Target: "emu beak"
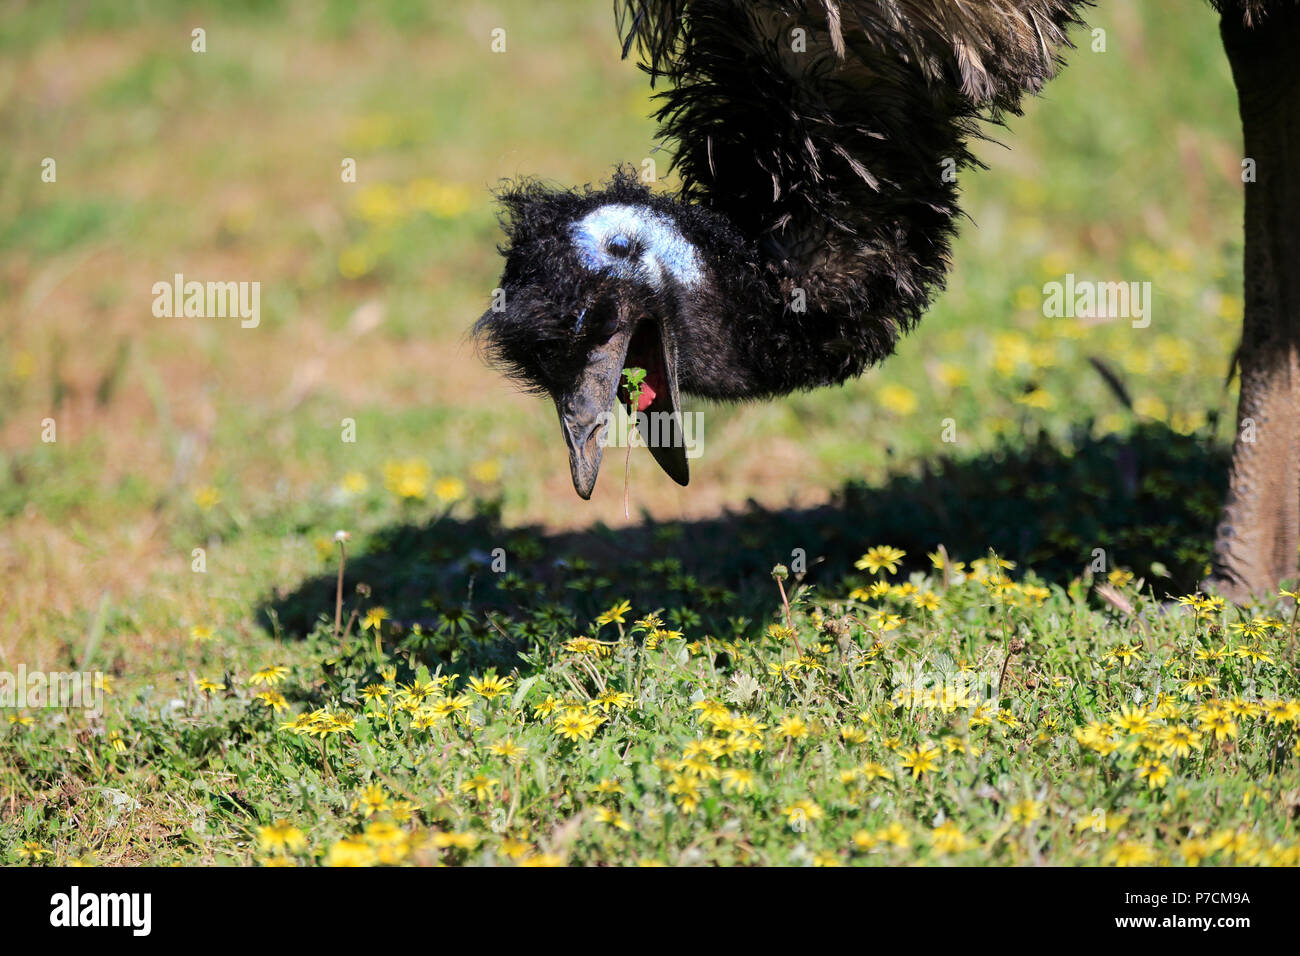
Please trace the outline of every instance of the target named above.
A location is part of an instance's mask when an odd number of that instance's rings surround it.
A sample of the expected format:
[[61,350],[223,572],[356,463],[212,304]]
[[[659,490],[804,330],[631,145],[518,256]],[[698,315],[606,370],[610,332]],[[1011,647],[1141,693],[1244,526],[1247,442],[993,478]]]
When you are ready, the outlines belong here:
[[588,364],[571,390],[555,400],[569,454],[572,481],[577,494],[584,499],[590,499],[596,481],[604,449],[606,433],[612,420],[610,413],[617,393],[624,361],[633,333],[632,328],[620,331],[590,354]]
[[628,323],[606,342],[592,350],[586,367],[572,389],[555,400],[569,454],[571,475],[576,493],[589,500],[595,485],[610,424],[615,420],[611,410],[622,392],[622,374],[625,367],[644,368],[647,373],[638,410],[637,428],[656,461],[678,483],[685,486],[690,479],[681,425],[676,346],[664,339],[658,321],[646,320],[638,324]]
[[651,322],[640,326],[629,351],[629,364],[647,368],[647,382],[656,390],[648,404],[639,409],[637,424],[639,433],[656,461],[667,475],[680,485],[689,485],[689,470],[681,419],[676,342],[661,334],[658,324]]

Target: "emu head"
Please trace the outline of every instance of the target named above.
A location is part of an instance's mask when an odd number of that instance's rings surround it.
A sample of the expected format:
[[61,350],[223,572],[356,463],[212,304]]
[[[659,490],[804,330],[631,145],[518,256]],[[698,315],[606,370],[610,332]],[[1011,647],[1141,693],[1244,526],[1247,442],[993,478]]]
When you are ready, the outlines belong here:
[[574,488],[584,500],[591,495],[610,430],[615,402],[629,403],[623,370],[639,368],[646,372],[638,403],[637,426],[659,465],[676,481],[685,486],[689,476],[680,420],[679,356],[690,347],[691,317],[700,304],[706,277],[700,252],[676,224],[673,201],[652,194],[622,170],[606,190],[556,191],[531,182],[512,186],[502,193],[505,269],[491,308],[477,322],[473,330],[491,361],[528,390],[549,395],[556,405],[567,446]]

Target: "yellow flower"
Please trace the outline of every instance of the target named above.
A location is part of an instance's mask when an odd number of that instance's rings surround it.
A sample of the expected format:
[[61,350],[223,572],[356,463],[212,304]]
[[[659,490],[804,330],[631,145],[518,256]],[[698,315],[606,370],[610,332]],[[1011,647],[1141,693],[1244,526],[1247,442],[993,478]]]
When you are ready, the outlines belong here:
[[429,712],[439,718],[446,718],[461,714],[463,719],[472,702],[468,696],[463,694],[450,698],[444,698],[435,702],[428,708]]
[[494,459],[488,459],[472,465],[470,472],[471,476],[475,481],[486,484],[491,484],[500,480],[501,468],[499,462]]
[[1162,752],[1181,757],[1189,756],[1193,750],[1199,750],[1203,742],[1203,735],[1189,727],[1184,725],[1170,727],[1165,729],[1160,739]]
[[931,844],[936,853],[943,854],[959,852],[970,847],[970,842],[953,821],[949,820],[930,831]]
[[1128,734],[1145,734],[1152,723],[1152,716],[1149,711],[1127,705],[1122,705],[1121,710],[1111,715],[1111,720],[1116,729]]
[[368,610],[363,619],[361,626],[362,630],[382,629],[382,623],[390,617],[387,610],[382,607],[373,607]]
[[906,552],[890,546],[877,546],[872,548],[855,563],[855,568],[862,570],[867,570],[874,574],[878,572],[883,568],[890,574],[896,573],[898,562],[906,556]]
[[282,694],[273,690],[264,690],[253,695],[253,699],[262,703],[269,707],[274,715],[288,710],[288,702]]
[[397,193],[391,184],[384,183],[376,183],[363,186],[356,197],[357,214],[364,220],[374,223],[387,223],[400,218],[402,214],[402,205]]
[[797,828],[817,821],[823,818],[824,812],[820,806],[810,799],[801,799],[781,809],[781,813],[787,818],[788,825]]
[[893,773],[882,765],[872,761],[867,761],[858,767],[858,773],[863,777],[864,781],[869,782],[875,779],[890,780],[894,779]]
[[668,788],[668,793],[673,796],[680,810],[685,813],[693,813],[699,806],[701,794],[701,784],[698,778],[683,774],[675,774]]
[[392,818],[399,823],[403,823],[412,819],[415,811],[417,809],[416,804],[409,800],[403,799],[393,801],[390,811]]
[[365,492],[369,486],[369,482],[365,475],[360,472],[354,471],[350,471],[343,477],[341,485],[344,491],[349,494],[359,494]]
[[193,499],[198,507],[205,512],[209,511],[221,501],[221,492],[212,486],[202,486],[194,490],[193,495]]
[[626,831],[630,831],[632,826],[615,810],[603,807],[597,807],[595,811],[595,817],[598,822],[613,826],[618,829]]
[[1011,819],[1017,823],[1029,824],[1039,819],[1042,813],[1042,803],[1032,799],[1024,799],[1013,804],[1009,807]]
[[723,791],[739,794],[747,793],[753,791],[755,780],[755,773],[751,770],[740,768],[728,768],[723,770],[721,776]]
[[370,784],[363,790],[358,798],[353,802],[352,807],[353,811],[360,810],[364,816],[368,817],[377,812],[381,812],[388,809],[389,805],[386,793],[379,784]]
[[1219,682],[1219,678],[1211,675],[1202,675],[1190,678],[1184,683],[1183,688],[1184,695],[1188,697],[1196,697],[1199,691],[1210,689]]
[[545,719],[562,706],[562,701],[548,694],[545,700],[535,707],[533,713],[535,718],[540,719]]
[[913,596],[913,602],[918,608],[931,611],[938,609],[942,601],[935,593],[926,591],[928,592],[919,592]]
[[264,852],[300,852],[306,848],[306,841],[301,831],[286,820],[281,819],[275,821],[269,826],[262,826],[258,828],[259,845]]
[[607,656],[610,652],[609,647],[588,637],[582,636],[567,641],[562,644],[563,648],[571,653],[578,654],[586,654],[598,657]]
[[349,715],[336,713],[329,716],[327,723],[322,722],[321,727],[323,733],[339,733],[339,734],[351,732],[355,727],[355,719]]
[[678,770],[706,779],[719,779],[720,771],[710,763],[708,757],[697,754],[686,756],[676,764]]
[[11,365],[12,372],[17,380],[23,381],[31,377],[36,367],[35,359],[30,352],[20,351],[14,354]]
[[773,729],[778,736],[791,738],[797,740],[807,737],[811,731],[808,725],[799,715],[788,715]]
[[955,562],[948,558],[945,561],[945,555],[938,551],[928,553],[927,556],[930,559],[932,567],[936,570],[942,570],[947,567],[954,572],[959,574],[964,572],[965,562]]
[[464,482],[457,478],[451,477],[445,477],[437,481],[434,487],[435,496],[444,504],[450,504],[464,497],[466,488]]
[[877,845],[879,841],[876,835],[871,831],[863,829],[855,832],[852,838],[855,849],[862,852],[868,851],[872,849]]
[[955,364],[940,362],[935,369],[935,375],[943,386],[950,389],[966,384],[969,379],[967,370]]
[[369,273],[374,268],[374,256],[368,247],[358,244],[351,244],[340,251],[337,262],[337,267],[340,275],[345,279],[357,279]]
[[19,857],[23,859],[39,860],[44,857],[53,855],[51,851],[42,847],[40,844],[34,841],[29,841],[20,845],[16,851]]
[[1139,778],[1145,778],[1150,789],[1163,788],[1172,774],[1168,765],[1158,760],[1147,760],[1139,768],[1137,774]]
[[1189,838],[1179,845],[1178,852],[1188,866],[1197,866],[1213,852],[1208,841],[1198,838]]
[[374,849],[365,841],[356,837],[349,837],[336,842],[331,848],[325,861],[327,866],[336,867],[364,867],[374,865],[377,861],[377,855]]
[[1014,397],[1014,401],[1027,407],[1047,410],[1053,407],[1054,400],[1050,393],[1040,387],[1035,387]]
[[1286,701],[1280,700],[1267,700],[1262,703],[1264,715],[1269,723],[1275,725],[1280,725],[1297,722],[1300,717],[1300,706],[1294,701]]
[[603,712],[608,713],[610,709],[625,709],[631,706],[634,700],[633,696],[627,692],[607,690],[599,695],[590,702],[593,707],[599,707]]
[[461,216],[471,207],[471,195],[468,189],[460,184],[438,182],[427,178],[418,178],[407,185],[407,201],[411,207],[424,211],[436,217],[449,219]]
[[461,783],[460,788],[461,792],[473,794],[478,801],[490,799],[493,791],[499,783],[498,778],[490,778],[483,774],[479,774]]
[[429,842],[436,848],[452,848],[469,850],[474,848],[477,844],[478,840],[477,836],[471,832],[438,832],[431,835]]
[[914,779],[932,770],[937,766],[940,753],[939,748],[927,743],[902,752],[903,766],[911,770]]
[[1202,715],[1199,719],[1200,726],[1206,731],[1212,733],[1215,740],[1221,740],[1235,738],[1238,733],[1238,725],[1224,712],[1218,711]]
[[482,678],[470,676],[469,681],[471,690],[488,700],[492,700],[508,691],[512,685],[513,679],[509,677],[499,677],[493,673],[490,673]]
[[596,730],[605,722],[604,718],[594,714],[572,711],[568,711],[558,717],[553,731],[560,736],[571,741],[586,740],[592,739]]
[[1141,866],[1150,864],[1155,858],[1155,851],[1143,844],[1125,841],[1120,843],[1106,854],[1105,861],[1110,864],[1118,867]]
[[367,824],[362,837],[376,850],[377,862],[384,864],[399,864],[409,855],[410,847],[407,833],[389,821],[375,821]]
[[899,849],[907,849],[911,843],[911,837],[899,822],[893,822],[876,832],[875,836],[878,842],[891,844]]
[[887,409],[903,416],[912,414],[918,408],[918,401],[914,392],[905,386],[891,383],[884,386],[879,390],[878,397],[881,405]]
[[1130,570],[1117,568],[1110,571],[1107,576],[1109,583],[1119,588],[1123,588],[1133,581],[1135,576]]
[[502,841],[500,846],[502,853],[513,860],[518,860],[533,849],[532,845],[526,842],[507,836]]
[[282,665],[273,665],[261,669],[250,675],[248,682],[252,686],[263,685],[274,687],[282,683],[289,672],[289,668]]
[[1241,623],[1236,623],[1229,625],[1230,629],[1248,638],[1256,638],[1264,636],[1270,629],[1270,621],[1266,618],[1257,617],[1247,622]]
[[1110,659],[1126,663],[1131,659],[1140,655],[1142,649],[1140,645],[1130,645],[1120,644],[1111,650],[1106,656]]
[[886,613],[878,610],[872,616],[870,620],[871,627],[887,632],[897,629],[902,623],[902,619],[900,615]]
[[621,624],[625,622],[625,616],[630,610],[630,602],[625,600],[617,603],[612,607],[597,617],[596,624],[603,626],[612,623],[616,623]]
[[487,748],[489,752],[501,757],[512,763],[519,763],[527,753],[527,749],[508,738],[491,745]]
[[386,488],[392,493],[403,499],[422,499],[426,496],[430,473],[428,465],[417,459],[401,461],[392,461],[384,463],[383,470]]

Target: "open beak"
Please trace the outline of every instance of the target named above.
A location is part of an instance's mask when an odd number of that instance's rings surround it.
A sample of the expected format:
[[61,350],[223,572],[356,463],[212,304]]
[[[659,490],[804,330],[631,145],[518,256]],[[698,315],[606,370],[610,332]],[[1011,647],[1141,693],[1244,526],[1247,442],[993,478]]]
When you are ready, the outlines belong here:
[[624,323],[613,337],[591,351],[588,364],[572,389],[555,400],[568,450],[573,483],[578,496],[589,500],[596,481],[610,424],[615,420],[612,411],[616,401],[628,402],[622,374],[625,368],[642,368],[646,373],[638,405],[638,431],[657,462],[674,481],[685,486],[690,479],[681,423],[676,346],[662,334],[660,324],[651,318],[636,324]]

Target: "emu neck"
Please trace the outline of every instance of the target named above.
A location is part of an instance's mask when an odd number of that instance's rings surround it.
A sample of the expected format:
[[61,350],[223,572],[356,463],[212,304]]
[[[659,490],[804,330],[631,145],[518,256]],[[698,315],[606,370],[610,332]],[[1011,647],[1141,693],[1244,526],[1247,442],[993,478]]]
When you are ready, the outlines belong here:
[[775,236],[758,243],[736,239],[734,231],[720,230],[723,241],[701,245],[706,275],[699,290],[685,297],[678,327],[683,337],[683,390],[719,399],[762,398],[842,383],[889,356],[929,288],[941,284],[951,223],[948,213],[931,205],[919,210],[910,221],[900,222],[894,247],[878,254],[868,245],[851,246],[840,238],[821,237],[812,255],[802,248],[797,263]]

